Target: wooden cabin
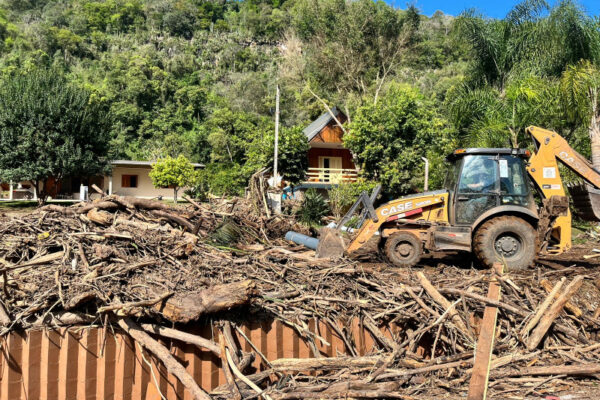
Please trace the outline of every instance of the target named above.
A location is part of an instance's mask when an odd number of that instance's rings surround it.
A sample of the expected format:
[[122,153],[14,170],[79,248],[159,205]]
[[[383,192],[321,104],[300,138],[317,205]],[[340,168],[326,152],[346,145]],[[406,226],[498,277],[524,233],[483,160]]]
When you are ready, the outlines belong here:
[[[319,187],[327,188],[334,184],[342,182],[351,182],[357,180],[357,170],[353,160],[351,152],[343,146],[343,131],[329,112],[325,112],[309,125],[303,131],[306,136],[310,146],[308,153],[308,160],[309,164],[306,183],[320,184]],[[331,110],[342,125],[347,120],[347,116],[335,107]]]

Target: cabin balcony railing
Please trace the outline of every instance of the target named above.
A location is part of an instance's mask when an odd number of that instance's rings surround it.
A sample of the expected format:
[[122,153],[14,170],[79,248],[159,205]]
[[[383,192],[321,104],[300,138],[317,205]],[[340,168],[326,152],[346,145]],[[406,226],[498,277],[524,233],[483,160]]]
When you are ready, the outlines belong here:
[[358,177],[358,172],[353,169],[346,169],[324,168],[308,168],[307,173],[307,177],[305,182],[314,183],[323,183],[334,184],[351,182],[355,182]]

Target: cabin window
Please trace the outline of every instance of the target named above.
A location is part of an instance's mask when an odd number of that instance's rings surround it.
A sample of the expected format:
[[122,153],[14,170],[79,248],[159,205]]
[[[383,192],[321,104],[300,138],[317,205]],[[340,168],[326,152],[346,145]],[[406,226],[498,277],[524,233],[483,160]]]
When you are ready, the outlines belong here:
[[137,188],[138,186],[138,176],[136,175],[122,175],[122,180],[121,187],[126,188]]

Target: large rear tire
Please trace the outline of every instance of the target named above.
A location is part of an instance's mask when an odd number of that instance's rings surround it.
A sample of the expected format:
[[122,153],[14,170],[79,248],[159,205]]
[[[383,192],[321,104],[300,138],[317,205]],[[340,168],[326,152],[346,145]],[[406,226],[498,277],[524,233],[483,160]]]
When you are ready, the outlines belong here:
[[387,259],[393,264],[398,267],[413,267],[421,260],[422,252],[422,242],[416,235],[406,232],[396,232],[387,238],[384,245],[384,249]]
[[500,216],[487,221],[480,226],[475,233],[473,244],[474,252],[479,261],[486,266],[490,267],[496,262],[506,263],[507,270],[522,270],[527,268],[533,263],[536,253],[537,234],[533,226],[523,219],[513,216]]

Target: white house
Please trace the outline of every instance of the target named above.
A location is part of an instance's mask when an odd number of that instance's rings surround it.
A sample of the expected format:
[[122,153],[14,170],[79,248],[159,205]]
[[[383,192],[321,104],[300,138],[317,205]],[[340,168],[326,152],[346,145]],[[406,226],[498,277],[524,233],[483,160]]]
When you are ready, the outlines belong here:
[[[165,199],[173,199],[173,190],[169,188],[155,188],[149,176],[153,161],[111,160],[112,171],[110,175],[89,177],[72,177],[59,180],[49,179],[46,183],[46,191],[51,199],[64,200],[81,200],[81,186],[89,187],[94,184],[102,189],[105,193],[144,198],[153,198],[161,196]],[[29,181],[10,183],[0,183],[0,200],[37,199],[37,191]],[[193,163],[194,168],[204,168],[203,164]],[[89,190],[90,195],[94,192]]]

